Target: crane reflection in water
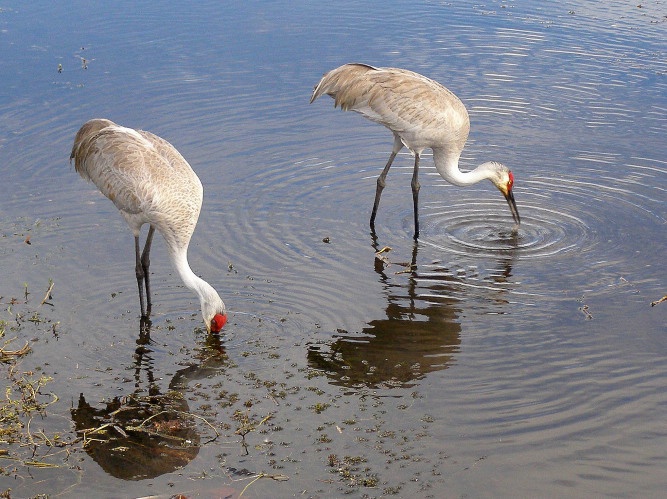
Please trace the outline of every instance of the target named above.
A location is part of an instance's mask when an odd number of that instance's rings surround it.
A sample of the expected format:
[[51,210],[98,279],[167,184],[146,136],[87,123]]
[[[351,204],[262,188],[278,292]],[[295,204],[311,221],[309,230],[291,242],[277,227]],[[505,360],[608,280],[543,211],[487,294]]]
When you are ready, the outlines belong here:
[[154,478],[181,469],[197,457],[200,447],[217,438],[210,427],[202,426],[201,419],[191,413],[185,394],[189,383],[225,369],[228,363],[228,358],[218,334],[208,334],[197,350],[197,362],[176,372],[172,378],[166,391],[160,391],[153,374],[153,353],[150,346],[150,321],[144,318],[141,322],[140,334],[134,356],[134,391],[124,396],[112,395],[103,406],[97,408],[88,403],[84,394],[80,394],[77,407],[70,411],[77,432],[84,442],[84,448],[94,461],[109,475],[125,480],[140,480]]
[[[384,287],[387,299],[385,317],[373,319],[357,333],[340,330],[329,344],[311,344],[307,354],[310,367],[326,374],[332,384],[355,389],[376,389],[413,386],[429,373],[446,369],[454,363],[461,346],[462,327],[460,318],[468,301],[479,299],[504,307],[508,304],[509,280],[512,274],[512,260],[506,256],[497,260],[496,267],[485,277],[479,279],[453,272],[439,264],[428,265],[424,271],[418,271],[416,263],[419,244],[415,242],[410,263],[398,264],[405,270],[394,273],[395,266],[385,256],[377,255],[375,268]],[[380,253],[374,240],[375,249]]]

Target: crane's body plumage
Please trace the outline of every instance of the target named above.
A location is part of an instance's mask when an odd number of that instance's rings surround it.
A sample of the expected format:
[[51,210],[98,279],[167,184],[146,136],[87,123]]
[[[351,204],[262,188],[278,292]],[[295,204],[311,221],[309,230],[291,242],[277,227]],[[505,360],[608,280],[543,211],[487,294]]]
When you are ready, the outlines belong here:
[[[149,132],[122,127],[106,119],[93,119],[84,124],[76,135],[71,155],[77,172],[85,179],[94,183],[103,194],[113,202],[125,219],[134,235],[137,261],[136,269],[143,317],[150,313],[150,291],[148,281],[149,252],[154,229],[159,231],[165,239],[171,260],[186,286],[198,294],[207,329],[211,329],[211,320],[217,315],[225,316],[225,307],[217,292],[207,283],[192,272],[187,261],[187,250],[199,216],[203,198],[203,188],[199,179],[183,156],[167,141]],[[138,242],[141,226],[148,223],[150,228],[143,254],[139,255]],[[145,278],[148,304],[148,314],[144,308],[142,282]]]
[[345,110],[358,112],[370,120],[386,127],[401,138],[403,144],[413,152],[418,153],[437,144],[443,145],[452,152],[461,152],[467,139],[470,128],[467,110],[461,101],[450,91],[440,84],[418,73],[398,68],[377,68],[361,64],[347,64],[331,71],[324,76],[314,91],[311,102],[324,93],[332,95],[335,100],[335,106]]
[[168,247],[187,246],[196,226],[203,198],[203,188],[199,179],[187,162],[173,146],[163,139],[149,132],[126,128],[104,120],[105,127],[87,136],[73,151],[76,171],[85,179],[93,182],[106,197],[110,199],[123,215],[134,234],[138,235],[141,226],[146,223],[154,226],[168,241]]
[[436,169],[443,178],[454,185],[464,186],[473,184],[483,179],[489,179],[500,189],[507,199],[517,224],[519,219],[512,193],[513,175],[503,164],[487,161],[471,172],[460,172],[458,165],[460,156],[466,142],[470,128],[469,116],[465,107],[455,94],[439,83],[415,72],[397,68],[377,68],[369,65],[352,63],[335,68],[324,75],[313,91],[310,103],[325,93],[334,99],[335,107],[360,113],[367,118],[388,128],[394,134],[394,144],[390,158],[378,180],[376,199],[371,217],[371,228],[375,227],[374,220],[387,173],[397,153],[405,146],[415,155],[415,166],[412,183],[415,218],[415,240],[419,234],[417,207],[418,194],[420,186],[418,180],[418,167],[420,156],[424,149],[432,148]]

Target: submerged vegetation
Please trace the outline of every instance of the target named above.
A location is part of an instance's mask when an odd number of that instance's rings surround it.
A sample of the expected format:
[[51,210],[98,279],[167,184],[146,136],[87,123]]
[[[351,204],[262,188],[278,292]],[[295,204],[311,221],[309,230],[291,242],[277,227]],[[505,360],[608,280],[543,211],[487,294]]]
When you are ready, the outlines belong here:
[[[397,429],[384,419],[386,408],[383,400],[371,396],[350,414],[346,399],[327,389],[326,376],[319,370],[288,363],[281,376],[286,379],[299,376],[308,382],[303,386],[268,378],[276,373],[246,370],[229,360],[222,345],[209,336],[188,353],[191,363],[175,373],[162,394],[156,383],[144,391],[109,398],[104,404],[90,405],[82,394],[71,408],[53,407],[60,399],[49,388],[54,380],[40,368],[25,368],[37,343],[25,338],[58,334],[58,325],[47,318],[48,308],[39,305],[32,307],[27,289],[23,300],[3,300],[1,330],[3,375],[8,383],[1,406],[1,428],[0,475],[21,480],[34,479],[36,468],[52,468],[55,475],[74,474],[65,492],[74,492],[86,479],[86,455],[110,476],[126,481],[149,480],[165,475],[189,477],[199,495],[212,483],[224,483],[232,493],[239,495],[270,489],[269,483],[287,482],[314,464],[320,474],[321,491],[336,490],[341,494],[398,495],[406,484],[378,466],[378,457],[387,466],[394,462],[405,468],[424,459],[416,451],[415,443],[430,436],[423,419],[414,422],[417,426],[410,431]],[[214,465],[198,473],[198,464],[193,464],[202,448],[213,445],[220,449]],[[273,359],[273,349],[255,338],[249,356]],[[42,430],[37,424],[54,418],[65,425],[60,432]],[[433,458],[433,469],[439,468],[447,457]],[[0,490],[0,497],[12,497],[12,489]],[[44,481],[47,488],[55,483],[52,478]],[[68,401],[72,394],[67,393],[60,396]],[[398,409],[405,414],[409,406]],[[63,411],[72,413],[63,419]]]
[[24,284],[23,299],[0,297],[2,308],[0,312],[0,366],[5,387],[0,404],[0,441],[3,445],[0,455],[0,475],[19,477],[27,473],[27,468],[42,468],[63,466],[69,455],[68,447],[73,441],[66,441],[60,433],[54,432],[50,433],[39,427],[39,423],[48,417],[48,408],[58,401],[58,396],[48,390],[48,386],[53,379],[39,367],[27,368],[25,366],[32,350],[27,336],[36,334],[34,328],[38,327],[38,334],[57,335],[58,324],[51,321],[45,315],[43,305],[48,303],[54,282],[50,281],[46,294],[41,302],[36,307],[31,303],[28,286]]
[[[164,378],[153,372],[150,324],[144,325],[145,341],[138,341],[132,366],[137,379],[147,378],[147,383],[133,383],[129,392],[118,386],[81,394],[68,391],[56,372],[47,374],[48,364],[35,366],[40,347],[62,334],[59,323],[50,318],[53,282],[48,282],[46,294],[35,293],[35,300],[25,285],[20,298],[0,298],[0,346],[2,375],[7,385],[0,406],[0,477],[12,478],[20,495],[22,481],[36,498],[35,492],[62,493],[90,490],[89,480],[101,470],[109,476],[124,481],[168,479],[171,488],[185,476],[192,487],[177,492],[183,497],[206,495],[211,487],[223,485],[226,494],[238,497],[251,492],[260,496],[284,482],[292,482],[316,470],[317,478],[309,493],[362,494],[367,497],[401,495],[411,483],[393,472],[397,467],[419,480],[419,487],[426,491],[442,479],[443,466],[451,465],[446,454],[431,455],[423,443],[430,441],[432,419],[414,406],[422,397],[415,391],[409,401],[379,395],[375,389],[359,385],[342,389],[329,383],[328,372],[297,359],[276,355],[275,346],[264,341],[268,327],[279,327],[255,317],[249,319],[257,334],[244,339],[231,359],[220,336],[195,331],[194,345],[183,349],[180,367]],[[161,329],[179,329],[170,321],[154,327],[154,337],[159,338]],[[396,428],[395,410],[407,426]],[[13,489],[0,490],[0,497],[13,497]],[[357,392],[358,404],[344,393]],[[423,465],[431,469],[428,476],[420,475]],[[213,464],[204,457],[213,450]]]

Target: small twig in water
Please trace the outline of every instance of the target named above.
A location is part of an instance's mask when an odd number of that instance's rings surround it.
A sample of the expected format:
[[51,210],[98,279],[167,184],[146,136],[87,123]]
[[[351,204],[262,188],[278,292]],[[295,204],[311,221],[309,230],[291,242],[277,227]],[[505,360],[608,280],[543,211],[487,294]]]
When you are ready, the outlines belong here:
[[386,246],[375,252],[375,259],[382,264],[385,268],[391,264],[391,263],[388,258],[384,253],[388,253],[392,249],[390,247]]
[[247,489],[258,480],[265,477],[270,478],[277,481],[286,481],[290,479],[287,475],[278,474],[272,475],[261,472],[249,483],[248,483],[240,493],[238,497],[241,498],[244,494]]
[[396,275],[414,272],[417,267],[416,265],[405,263],[407,264],[402,264],[405,268],[402,270],[395,272]]
[[51,292],[54,286],[54,281],[50,280],[50,284],[48,289],[43,299],[40,304],[40,306],[44,305],[45,304],[47,300],[51,298]]
[[240,493],[238,498],[242,497],[247,489],[258,480],[265,476],[265,474],[264,473],[260,473],[249,483],[248,483]]
[[[218,438],[220,434],[216,428],[206,419],[198,415],[189,412],[179,411],[172,411],[180,415],[189,416],[198,419],[202,421],[212,429],[216,436],[216,437],[208,442],[213,441]],[[169,413],[169,411],[161,411],[161,412],[154,414],[143,421],[136,427],[128,427],[128,429],[144,431],[148,431],[144,427],[149,421],[158,416]],[[164,437],[173,438],[177,438],[166,435],[163,435],[157,431],[153,433],[160,435]]]
[[584,304],[583,306],[578,309],[586,316],[586,319],[593,319],[593,315],[590,313],[588,305]]
[[667,301],[667,295],[663,296],[663,297],[656,301],[651,302],[651,306],[654,306],[665,301]]
[[[28,353],[31,349],[27,341],[26,344],[21,349],[12,351],[3,349],[5,348],[0,346],[0,361],[6,361],[12,358],[19,357],[24,355]],[[8,344],[8,343],[13,340],[9,340],[4,344]]]

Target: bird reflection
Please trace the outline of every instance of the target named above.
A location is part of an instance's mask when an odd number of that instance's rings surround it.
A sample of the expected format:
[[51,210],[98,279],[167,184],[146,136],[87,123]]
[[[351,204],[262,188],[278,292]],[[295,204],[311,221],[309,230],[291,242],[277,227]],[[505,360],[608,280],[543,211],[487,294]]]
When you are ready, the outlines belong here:
[[[430,266],[425,272],[419,272],[417,267],[418,243],[414,244],[410,261],[394,263],[388,257],[384,248],[378,248],[376,237],[373,233],[373,246],[376,251],[375,269],[383,285],[387,300],[385,317],[372,320],[357,334],[339,330],[331,343],[325,346],[312,344],[308,352],[308,360],[311,367],[325,372],[333,384],[353,389],[374,388],[411,387],[430,372],[446,369],[456,361],[456,355],[460,350],[462,329],[460,319],[469,290],[466,286],[468,279],[438,265]],[[499,268],[486,278],[484,285],[473,288],[475,293],[483,293],[483,299],[507,305],[507,289],[496,284],[505,283],[511,275],[511,260],[499,261]]]
[[227,357],[218,335],[209,333],[197,352],[198,363],[177,371],[170,382],[168,391],[162,393],[155,380],[153,369],[153,354],[150,337],[151,321],[142,318],[134,358],[134,373],[135,389],[132,394],[124,396],[113,396],[102,408],[95,408],[86,401],[84,394],[80,394],[78,405],[71,413],[77,433],[83,439],[85,451],[110,475],[125,480],[137,480],[153,478],[183,468],[197,456],[202,443],[195,416],[190,412],[187,400],[184,395],[188,381],[209,375],[212,369],[221,370],[227,365]]

